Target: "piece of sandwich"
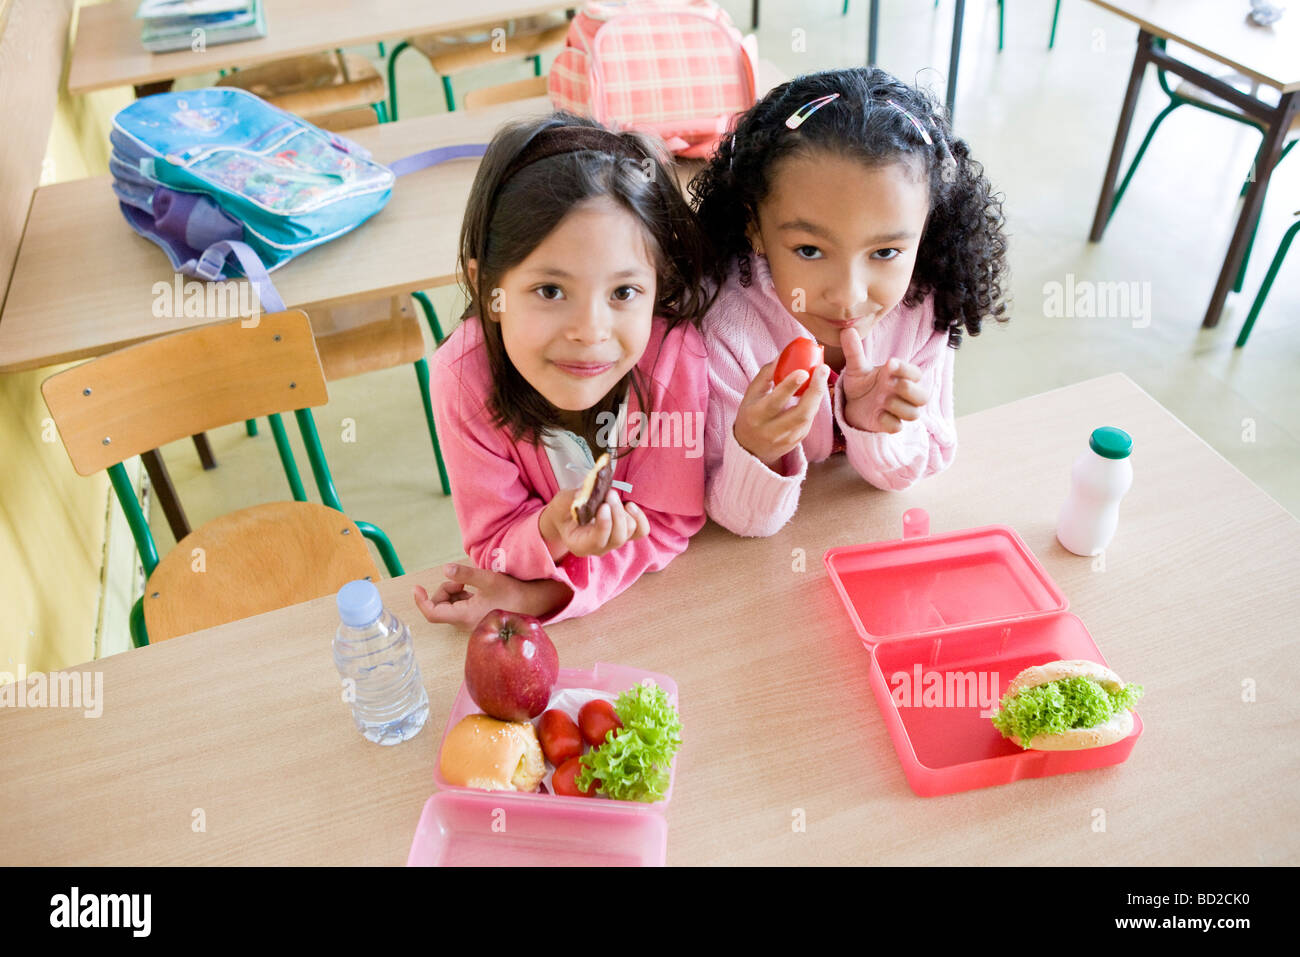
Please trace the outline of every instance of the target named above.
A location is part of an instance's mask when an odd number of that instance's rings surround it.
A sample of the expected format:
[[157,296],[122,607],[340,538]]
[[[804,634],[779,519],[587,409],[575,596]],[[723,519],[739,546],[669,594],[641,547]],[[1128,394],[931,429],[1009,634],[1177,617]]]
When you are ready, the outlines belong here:
[[1118,742],[1132,733],[1133,725],[1132,706],[1142,694],[1141,686],[1126,684],[1109,668],[1087,660],[1057,660],[1025,669],[1013,679],[991,719],[995,727],[1006,737],[1025,749],[1060,751],[1099,747]]
[[486,790],[535,791],[545,776],[545,761],[534,727],[530,722],[511,722],[501,721],[484,714],[473,714],[465,717],[451,730],[443,744],[440,760],[441,773],[449,784]]

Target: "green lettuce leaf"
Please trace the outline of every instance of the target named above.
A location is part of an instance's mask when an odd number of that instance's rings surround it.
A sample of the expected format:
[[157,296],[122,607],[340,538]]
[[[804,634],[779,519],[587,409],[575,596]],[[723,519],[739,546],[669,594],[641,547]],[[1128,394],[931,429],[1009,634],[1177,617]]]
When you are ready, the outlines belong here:
[[1073,677],[1046,683],[1013,696],[1008,694],[1002,698],[999,709],[991,718],[995,727],[1007,738],[1018,737],[1023,748],[1031,747],[1033,737],[1044,734],[1058,734],[1073,728],[1092,727],[1104,723],[1120,710],[1131,708],[1143,692],[1142,686],[1129,684],[1117,692],[1111,692],[1093,680],[1085,677]]
[[614,799],[651,802],[662,800],[669,784],[671,762],[681,743],[681,725],[677,711],[670,703],[666,692],[657,686],[638,685],[621,694],[614,706],[623,728],[606,736],[606,742],[581,757],[581,769],[576,779],[577,786],[583,790],[589,789],[593,780],[602,781],[596,792]]

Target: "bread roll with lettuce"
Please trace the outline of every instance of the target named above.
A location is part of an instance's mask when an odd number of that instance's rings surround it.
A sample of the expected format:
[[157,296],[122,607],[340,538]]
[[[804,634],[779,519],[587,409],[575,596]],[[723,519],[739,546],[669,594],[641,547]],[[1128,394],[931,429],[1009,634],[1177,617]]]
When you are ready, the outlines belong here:
[[1133,731],[1132,706],[1143,693],[1141,686],[1125,684],[1115,672],[1097,663],[1084,660],[1057,660],[1025,669],[1011,682],[991,720],[1000,733],[1025,749],[1061,751],[1100,747],[1121,741]]

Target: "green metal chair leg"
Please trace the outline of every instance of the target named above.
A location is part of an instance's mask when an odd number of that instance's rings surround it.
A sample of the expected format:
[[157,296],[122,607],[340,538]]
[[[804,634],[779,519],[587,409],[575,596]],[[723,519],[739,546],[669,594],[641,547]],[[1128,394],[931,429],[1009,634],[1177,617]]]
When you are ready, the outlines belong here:
[[378,55],[380,59],[384,59],[386,55],[385,52],[385,45],[383,41],[379,41],[377,47],[378,45]]
[[[1252,228],[1251,235],[1244,250],[1240,267],[1232,288],[1233,293],[1238,293],[1242,290],[1249,261],[1259,224],[1259,218],[1257,218]],[[1273,167],[1274,171],[1290,150],[1299,140],[1293,140],[1286,144]],[[1240,197],[1244,197],[1253,180],[1249,175],[1241,190]],[[1254,169],[1258,169],[1258,157],[1256,163]]]
[[542,76],[541,63],[541,54],[537,54],[530,58],[532,59],[534,70],[534,76],[538,77]]
[[432,303],[427,294],[421,291],[412,292],[412,297],[419,303],[423,310],[436,344],[440,346],[446,339],[438,320],[437,315]]
[[255,419],[250,419],[245,421],[246,432],[249,437],[256,437],[258,434],[258,426]]
[[445,495],[451,495],[449,479],[441,452],[436,429],[431,403],[430,377],[427,361],[422,357],[414,364],[420,389],[429,432],[434,451],[442,489]]
[[138,648],[147,646],[149,642],[143,609],[143,595],[134,603],[129,616],[129,625],[134,647]]
[[391,577],[397,577],[405,574],[404,569],[391,542],[383,531],[376,526],[368,522],[356,521],[355,524],[367,539],[374,542]]
[[1005,17],[1004,0],[998,0],[998,49],[1000,53],[1003,49],[1004,43],[1004,21]]
[[[846,16],[848,14],[849,6],[849,0],[844,0],[842,12],[842,16]],[[937,6],[937,0],[936,1]]]
[[1266,299],[1273,283],[1292,242],[1300,231],[1300,220],[1297,220],[1286,232],[1270,265],[1260,289],[1253,303],[1245,323],[1235,343],[1235,348],[1240,348],[1244,346]]
[[388,57],[387,66],[389,97],[389,106],[388,113],[392,122],[398,120],[397,89],[395,78],[395,67],[397,58],[410,44],[403,40],[396,46]]
[[1061,0],[1056,0],[1055,5],[1049,42],[1049,51],[1053,49],[1059,16]]
[[1112,217],[1118,205],[1158,127],[1172,111],[1184,103],[1180,100],[1171,100],[1170,104],[1159,113],[1148,130],[1127,172],[1115,194],[1110,211]]
[[293,453],[280,415],[276,413],[268,416],[274,438],[294,501],[305,502],[307,499]]
[[455,112],[455,98],[450,77],[444,75],[441,78],[448,112]]
[[383,124],[388,122],[388,113],[386,105],[383,101],[375,102],[371,106],[376,115],[378,122]]

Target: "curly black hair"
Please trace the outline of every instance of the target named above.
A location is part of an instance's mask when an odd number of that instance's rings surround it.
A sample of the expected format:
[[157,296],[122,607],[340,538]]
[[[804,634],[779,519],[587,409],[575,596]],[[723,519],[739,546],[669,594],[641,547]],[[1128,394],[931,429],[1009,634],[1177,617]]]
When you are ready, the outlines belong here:
[[[945,112],[932,94],[908,85],[878,68],[853,68],[806,74],[776,87],[740,118],[705,167],[692,179],[689,189],[703,227],[723,264],[737,259],[740,282],[747,287],[752,280],[748,228],[769,191],[776,165],[786,157],[824,151],[855,157],[872,166],[901,161],[915,165],[929,181],[930,211],[904,304],[914,307],[933,294],[936,330],[948,331],[948,346],[959,347],[963,330],[976,337],[985,318],[1007,322],[1004,288],[1006,241],[1001,195],[994,193],[981,164],[971,158],[967,143],[953,135]],[[793,112],[814,99],[839,94],[794,131],[784,125]]]

